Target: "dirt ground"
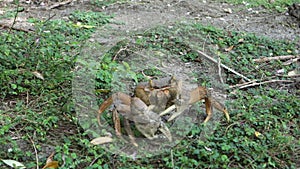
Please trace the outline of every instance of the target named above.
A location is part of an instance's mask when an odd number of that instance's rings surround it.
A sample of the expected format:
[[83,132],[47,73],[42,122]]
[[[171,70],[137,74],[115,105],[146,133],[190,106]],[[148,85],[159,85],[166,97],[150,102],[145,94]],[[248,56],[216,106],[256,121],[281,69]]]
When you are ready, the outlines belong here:
[[[214,1],[180,0],[133,0],[121,3],[115,3],[102,8],[98,8],[93,5],[91,5],[89,0],[82,0],[78,1],[74,0],[59,1],[51,0],[30,0],[26,1],[22,0],[20,6],[24,8],[19,14],[15,26],[16,28],[33,29],[31,25],[25,21],[29,18],[34,18],[47,19],[51,16],[55,15],[54,18],[67,18],[70,12],[81,9],[95,11],[99,11],[115,15],[114,20],[124,23],[123,25],[118,25],[118,29],[121,31],[126,31],[150,28],[159,25],[182,21],[197,21],[207,25],[212,25],[222,29],[249,32],[259,35],[267,36],[271,38],[279,39],[293,40],[300,36],[299,20],[295,19],[286,12],[280,13],[261,8],[250,9],[246,9],[244,5],[235,6],[230,4],[222,3]],[[12,0],[4,0],[0,6],[0,14],[3,14],[5,11],[12,10],[17,7],[12,4]],[[13,21],[13,19],[1,19],[0,24],[9,26]]]

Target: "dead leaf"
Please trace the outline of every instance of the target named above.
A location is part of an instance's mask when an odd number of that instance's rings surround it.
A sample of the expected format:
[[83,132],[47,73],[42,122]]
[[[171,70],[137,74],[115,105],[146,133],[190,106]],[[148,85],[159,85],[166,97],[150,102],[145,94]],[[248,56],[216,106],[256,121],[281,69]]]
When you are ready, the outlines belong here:
[[295,70],[288,72],[288,76],[293,76],[297,74],[297,71]]
[[260,133],[261,132],[255,131],[255,136],[258,138],[262,136],[262,134]]
[[206,150],[211,152],[213,150],[211,148],[204,146],[204,147]]
[[53,162],[53,158],[55,153],[53,151],[51,154],[47,159],[46,164],[51,162],[52,160]]
[[42,169],[50,168],[54,168],[55,169],[59,167],[58,162],[59,161],[53,161],[54,151],[47,159],[46,164]]
[[41,169],[54,168],[55,169],[59,167],[58,165],[58,161],[52,161],[48,163]]
[[238,43],[240,43],[244,42],[244,39],[242,38],[238,40]]
[[231,51],[234,47],[233,45],[231,46],[224,50],[227,52]]
[[275,72],[278,74],[283,74],[285,71],[285,69],[280,69]]
[[37,71],[35,71],[31,73],[36,76],[38,78],[44,80],[44,78],[42,74]]
[[5,163],[7,165],[13,168],[24,169],[26,168],[23,164],[17,161],[13,160],[8,160],[10,159],[4,160],[6,159],[1,159],[1,161]]
[[94,145],[104,144],[107,143],[111,142],[114,140],[110,137],[99,137],[94,139],[90,142],[90,143]]

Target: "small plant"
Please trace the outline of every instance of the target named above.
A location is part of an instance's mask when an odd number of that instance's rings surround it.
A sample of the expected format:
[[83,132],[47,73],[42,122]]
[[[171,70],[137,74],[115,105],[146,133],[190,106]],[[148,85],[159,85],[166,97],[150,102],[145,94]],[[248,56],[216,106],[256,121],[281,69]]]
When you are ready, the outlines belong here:
[[91,4],[96,6],[99,7],[105,7],[115,3],[120,3],[128,1],[126,0],[90,0],[90,2]]
[[291,5],[291,4],[299,2],[296,0],[276,0],[272,2],[271,2],[267,0],[252,0],[248,1],[238,0],[228,0],[224,1],[222,0],[222,2],[237,4],[243,4],[247,7],[245,8],[251,8],[261,6],[265,8],[270,10],[274,10],[274,9],[279,12],[283,12],[287,10],[287,6]]
[[95,26],[101,26],[105,24],[109,23],[109,22],[112,17],[110,16],[104,15],[103,13],[99,12],[90,12],[74,11],[69,17],[70,20],[74,23],[80,23],[84,25],[85,25],[86,28],[88,28],[88,26],[94,27]]
[[[28,168],[36,168],[35,157],[32,146],[35,146],[36,151],[46,153],[48,157],[51,153],[51,147],[58,146],[55,158],[62,164],[61,158],[66,155],[65,161],[68,167],[75,166],[93,161],[90,156],[88,161],[82,160],[89,156],[81,155],[79,151],[77,152],[70,150],[71,145],[70,142],[79,142],[87,138],[78,134],[73,134],[68,137],[66,132],[69,125],[75,132],[78,126],[76,121],[73,102],[71,100],[71,81],[73,77],[72,72],[82,43],[90,36],[94,29],[93,28],[78,26],[76,21],[81,17],[80,12],[76,12],[73,16],[72,21],[58,20],[53,20],[43,21],[35,19],[28,20],[35,25],[35,32],[27,32],[13,31],[10,33],[4,30],[0,35],[0,39],[6,40],[0,42],[0,72],[1,90],[0,97],[2,101],[0,105],[1,123],[0,137],[1,151],[1,159],[13,159],[21,162]],[[92,26],[98,26],[108,23],[108,16],[97,13],[94,18],[81,18],[80,22],[85,22],[85,24],[96,24]],[[1,168],[5,167],[2,161],[0,161]],[[63,130],[65,134],[59,135]],[[45,162],[37,164],[42,166]],[[91,19],[97,19],[95,22]],[[50,150],[44,150],[50,147]]]

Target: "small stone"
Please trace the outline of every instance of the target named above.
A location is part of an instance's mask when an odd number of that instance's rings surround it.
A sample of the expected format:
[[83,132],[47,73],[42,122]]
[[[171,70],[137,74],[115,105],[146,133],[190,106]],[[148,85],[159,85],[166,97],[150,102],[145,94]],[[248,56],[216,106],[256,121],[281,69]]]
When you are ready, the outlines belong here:
[[223,10],[227,13],[231,14],[232,13],[232,9],[230,8],[226,8]]

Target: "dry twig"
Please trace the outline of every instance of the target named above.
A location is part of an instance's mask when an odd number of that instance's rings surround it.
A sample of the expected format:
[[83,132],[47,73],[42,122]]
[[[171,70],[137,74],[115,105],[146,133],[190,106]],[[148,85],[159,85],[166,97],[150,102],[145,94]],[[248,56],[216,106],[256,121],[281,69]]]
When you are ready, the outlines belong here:
[[293,78],[300,77],[300,74],[295,74],[291,75],[278,75],[276,76],[282,77],[286,77]]
[[114,56],[112,60],[113,61],[115,61],[117,57],[122,51],[126,51],[127,47],[128,46],[125,47],[118,50],[118,51]]
[[300,56],[299,58],[295,58],[287,61],[282,64],[285,66],[286,66],[298,61],[299,59],[300,61]]
[[221,83],[224,84],[224,82],[222,76],[221,62],[221,60],[219,56],[218,59],[218,72]]
[[[225,65],[220,63],[220,66],[237,75],[241,77],[247,81],[252,81],[243,75],[230,68]],[[218,61],[213,58],[209,56],[205,53],[201,51],[197,50],[196,51],[197,53],[203,56],[213,62],[217,64],[218,64]]]
[[14,17],[14,19],[12,24],[9,30],[9,34],[10,34],[13,27],[16,23],[17,17],[18,17],[19,9],[18,11],[19,7],[19,3],[18,2],[16,13]]
[[259,62],[258,63],[270,61],[275,60],[284,60],[296,58],[300,58],[300,55],[288,55],[284,56],[280,56],[270,57],[265,57],[257,59],[252,60],[255,62]]
[[37,167],[35,168],[39,169],[39,165],[38,162],[39,164],[38,154],[35,144],[31,137],[28,135],[27,135],[29,138],[33,146],[35,152],[36,162]]
[[242,89],[246,88],[260,85],[269,83],[282,82],[291,83],[295,81],[289,80],[282,80],[272,79],[274,80],[269,80],[261,82],[252,81],[252,83],[250,82],[245,83],[231,86],[228,88],[232,88],[239,87],[237,88]]
[[66,1],[60,2],[50,6],[50,7],[47,8],[47,10],[49,10],[60,7],[61,6],[71,3],[73,0],[68,0]]

